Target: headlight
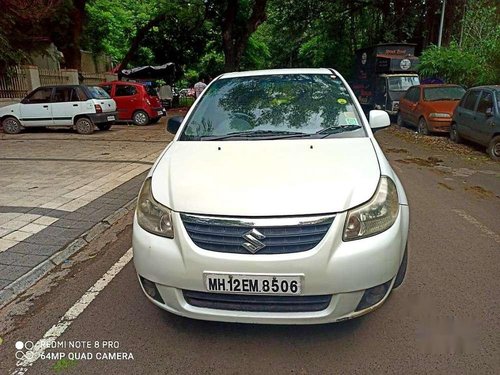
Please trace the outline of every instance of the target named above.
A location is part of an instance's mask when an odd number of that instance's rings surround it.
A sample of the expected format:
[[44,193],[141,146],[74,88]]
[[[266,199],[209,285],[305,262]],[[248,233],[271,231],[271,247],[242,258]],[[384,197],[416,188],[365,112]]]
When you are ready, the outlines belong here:
[[151,187],[151,176],[145,180],[145,181],[139,194],[136,211],[138,223],[143,229],[154,234],[165,237],[172,238],[174,237],[171,210],[157,202],[155,200],[152,194]]
[[393,181],[388,176],[382,176],[376,191],[374,195],[369,202],[360,207],[348,211],[344,229],[343,240],[346,241],[358,239],[371,236],[383,232],[393,225],[397,217],[399,210],[399,206],[397,190]]
[[451,115],[447,113],[430,113],[429,117],[434,118],[451,118]]

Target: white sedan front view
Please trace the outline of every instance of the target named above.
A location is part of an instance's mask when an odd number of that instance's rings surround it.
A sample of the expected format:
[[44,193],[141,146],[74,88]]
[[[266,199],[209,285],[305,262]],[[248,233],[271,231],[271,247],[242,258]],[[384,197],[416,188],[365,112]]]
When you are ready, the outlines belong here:
[[405,191],[373,136],[372,130],[390,126],[389,116],[383,111],[371,111],[368,122],[347,83],[336,71],[329,69],[284,69],[224,74],[211,82],[184,118],[170,118],[167,129],[176,135],[152,168],[139,194],[133,233],[134,263],[142,289],[152,303],[172,313],[198,319],[234,322],[283,324],[308,324],[333,322],[353,318],[376,309],[403,280],[406,272],[409,211]]

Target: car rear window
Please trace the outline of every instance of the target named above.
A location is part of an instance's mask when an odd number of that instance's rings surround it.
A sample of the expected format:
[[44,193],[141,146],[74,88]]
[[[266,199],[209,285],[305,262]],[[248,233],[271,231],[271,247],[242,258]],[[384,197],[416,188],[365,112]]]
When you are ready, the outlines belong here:
[[102,88],[98,86],[88,86],[88,88],[92,98],[95,99],[110,99],[110,97],[108,93]]
[[145,85],[145,88],[148,95],[152,96],[156,96],[158,95],[156,89],[151,86],[147,85]]
[[289,74],[285,75],[267,75],[229,78],[217,80],[206,89],[186,126],[181,140],[202,140],[208,137],[223,136],[236,132],[293,132],[305,135],[318,135],[348,133],[352,136],[365,136],[362,124],[352,99],[345,86],[339,78],[329,74]]
[[424,88],[424,100],[427,101],[452,100],[460,100],[465,93],[465,89],[459,86],[455,86],[451,87],[440,87]]

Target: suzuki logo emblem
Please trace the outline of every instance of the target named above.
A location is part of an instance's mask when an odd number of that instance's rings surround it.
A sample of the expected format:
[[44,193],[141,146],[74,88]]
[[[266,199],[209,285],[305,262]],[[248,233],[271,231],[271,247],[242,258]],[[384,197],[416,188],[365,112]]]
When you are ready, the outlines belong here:
[[266,238],[263,234],[258,231],[257,229],[253,228],[253,229],[246,233],[242,236],[246,241],[242,245],[246,250],[253,254],[254,254],[266,246],[263,242],[259,241]]

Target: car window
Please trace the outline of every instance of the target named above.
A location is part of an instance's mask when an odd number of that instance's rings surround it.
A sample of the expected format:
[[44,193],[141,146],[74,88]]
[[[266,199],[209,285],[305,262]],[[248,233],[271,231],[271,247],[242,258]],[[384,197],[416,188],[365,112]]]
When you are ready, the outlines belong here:
[[351,134],[345,136],[365,136],[358,113],[346,88],[337,77],[327,74],[290,74],[288,75],[268,75],[230,78],[217,80],[206,89],[185,127],[181,140],[200,140],[204,137],[223,136],[238,132],[297,133],[311,135],[321,131],[339,133],[344,129]]
[[54,94],[52,98],[52,102],[67,102],[71,101],[72,94],[73,92],[73,88],[71,87],[56,87],[54,91]]
[[417,87],[413,87],[409,89],[408,90],[405,95],[405,98],[409,101],[414,102],[414,103],[418,101],[419,95],[419,88]]
[[154,96],[158,96],[158,94],[156,90],[156,89],[149,85],[145,85],[144,88],[145,86],[146,92],[149,94],[147,95]]
[[72,96],[71,101],[85,101],[88,99],[87,96],[81,87],[75,87],[72,92]]
[[134,95],[138,92],[137,91],[136,87],[129,85],[117,85],[115,91],[115,96],[129,96]]
[[100,86],[102,89],[108,93],[108,95],[111,95],[112,87],[111,85],[106,85],[104,86]]
[[419,78],[415,76],[395,76],[393,77],[389,77],[388,80],[389,91],[405,91],[409,88],[414,85],[418,85],[419,83]]
[[483,91],[478,104],[477,108],[477,112],[481,113],[486,114],[486,112],[489,108],[492,112],[493,110],[493,102],[492,93],[487,91]]
[[480,91],[474,90],[469,92],[466,98],[465,98],[462,106],[464,109],[473,110],[475,109],[475,105],[479,96]]
[[465,92],[465,89],[459,86],[441,86],[443,87],[438,87],[424,88],[424,99],[425,101],[454,100],[460,100],[463,96]]
[[88,89],[92,98],[95,99],[110,99],[110,97],[108,93],[101,87],[97,86],[88,86]]
[[23,102],[28,103],[46,103],[50,102],[52,92],[52,88],[38,88],[26,97],[23,101]]

